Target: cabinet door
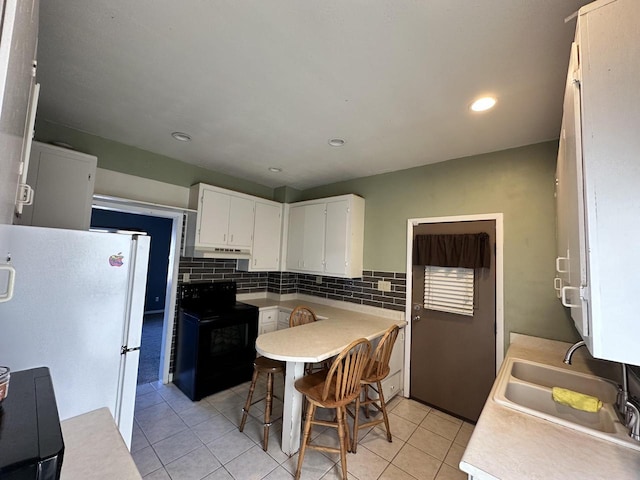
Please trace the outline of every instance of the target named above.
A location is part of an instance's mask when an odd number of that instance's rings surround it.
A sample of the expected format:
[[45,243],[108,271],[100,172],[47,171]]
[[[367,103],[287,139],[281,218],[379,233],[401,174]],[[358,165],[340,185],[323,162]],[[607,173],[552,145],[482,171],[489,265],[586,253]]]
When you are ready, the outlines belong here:
[[347,254],[349,250],[349,217],[348,200],[326,203],[325,255],[325,274],[345,275],[347,270]]
[[568,263],[567,284],[561,288],[561,299],[564,305],[570,308],[572,318],[577,329],[583,337],[589,335],[588,306],[584,293],[588,283],[585,256],[587,251],[584,220],[584,199],[583,162],[581,144],[580,85],[578,81],[578,61],[577,46],[573,44],[564,102],[565,140],[565,159],[563,175],[566,180],[563,184],[566,188],[566,192],[562,192],[564,201],[561,207],[566,214],[565,219]]
[[318,204],[313,204],[304,206],[305,211],[304,216],[303,249],[303,256],[302,269],[306,271],[322,273],[324,269],[325,224],[325,212],[326,204],[322,203]]
[[227,245],[234,246],[251,247],[254,222],[254,201],[244,198],[234,196],[230,196],[230,202],[229,215]]
[[279,310],[278,319],[278,330],[289,328],[289,318],[291,314],[291,310]]
[[274,331],[277,329],[277,322],[278,308],[271,308],[260,311],[258,321],[258,335]]
[[257,270],[274,271],[279,269],[279,259],[281,232],[281,207],[275,205],[256,202],[255,207],[255,216],[252,253],[252,270]]
[[227,241],[230,209],[230,196],[216,191],[204,188],[202,192],[201,197],[201,203],[199,213],[198,238],[197,244],[204,245],[226,245]]
[[566,118],[563,116],[559,146],[555,182],[556,214],[556,255],[555,266],[556,274],[554,278],[554,288],[558,297],[561,298],[561,293],[562,287],[568,285],[568,274],[569,270],[568,259],[568,237],[567,232],[568,228],[567,219],[567,183],[566,132]]
[[298,270],[302,269],[302,262],[305,221],[305,206],[294,206],[289,209],[287,244],[287,253],[286,266],[288,270]]
[[97,161],[96,157],[45,145],[38,145],[34,144],[31,157],[31,166],[29,176],[29,184],[34,187],[34,197],[33,206],[25,207],[22,223],[35,226],[88,230],[90,225],[92,198],[94,192],[95,176]]

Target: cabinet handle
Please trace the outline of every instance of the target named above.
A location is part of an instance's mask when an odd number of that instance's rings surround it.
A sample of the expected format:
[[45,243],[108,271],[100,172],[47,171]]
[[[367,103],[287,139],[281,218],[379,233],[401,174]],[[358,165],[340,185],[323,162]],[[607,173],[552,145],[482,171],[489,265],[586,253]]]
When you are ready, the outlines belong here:
[[579,293],[579,288],[575,287],[567,286],[563,287],[562,287],[560,291],[561,295],[560,297],[562,305],[569,308],[574,308],[582,306],[579,304],[571,304],[567,299],[566,293],[570,290],[578,291]]
[[570,260],[569,259],[568,257],[558,257],[557,256],[555,264],[556,263],[555,268],[556,266],[556,272],[561,273],[567,273],[568,271],[565,265],[565,269],[562,269],[561,266],[561,262],[566,261]]
[[555,277],[554,280],[554,288],[557,292],[558,297],[560,297],[561,293],[562,283],[562,279],[559,277]]
[[562,287],[562,279],[559,277],[555,277],[554,280],[554,289],[558,291],[560,291]]
[[233,234],[231,234],[230,237],[230,242],[233,242]]
[[0,295],[0,303],[5,302],[11,300],[13,296],[15,280],[16,272],[14,268],[11,265],[5,264],[0,266],[0,271],[5,270],[8,274],[7,287],[5,292]]
[[223,234],[223,242],[226,242],[226,234]]

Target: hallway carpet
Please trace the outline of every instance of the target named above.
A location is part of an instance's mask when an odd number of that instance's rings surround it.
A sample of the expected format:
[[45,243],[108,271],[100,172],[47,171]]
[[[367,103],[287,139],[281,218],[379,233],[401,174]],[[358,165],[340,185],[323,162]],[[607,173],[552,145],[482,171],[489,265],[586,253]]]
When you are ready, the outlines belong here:
[[139,385],[156,381],[159,379],[158,374],[159,368],[163,321],[164,313],[156,313],[154,314],[144,314],[141,344],[141,349],[138,372],[137,383]]

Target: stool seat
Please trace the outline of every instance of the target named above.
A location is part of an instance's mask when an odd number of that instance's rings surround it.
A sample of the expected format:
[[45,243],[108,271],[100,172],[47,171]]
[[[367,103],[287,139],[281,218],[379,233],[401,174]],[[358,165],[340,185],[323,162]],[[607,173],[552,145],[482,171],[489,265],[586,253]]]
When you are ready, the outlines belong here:
[[286,366],[285,362],[274,360],[261,356],[254,359],[254,370],[250,388],[245,405],[243,409],[243,416],[238,430],[242,432],[245,426],[250,407],[254,404],[262,400],[262,398],[258,400],[252,401],[253,396],[258,378],[260,374],[266,374],[267,378],[265,401],[264,420],[263,425],[264,431],[263,450],[267,452],[269,429],[272,423],[271,415],[273,395],[273,381],[275,373],[280,373],[284,374]]
[[283,373],[285,369],[285,365],[284,362],[267,358],[267,357],[259,356],[254,362],[254,368],[262,373]]

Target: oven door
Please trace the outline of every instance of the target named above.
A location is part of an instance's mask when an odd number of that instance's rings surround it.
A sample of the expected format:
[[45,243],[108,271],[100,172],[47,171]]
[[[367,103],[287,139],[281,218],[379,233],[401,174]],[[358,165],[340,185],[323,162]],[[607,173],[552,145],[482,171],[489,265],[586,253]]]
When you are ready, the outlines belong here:
[[255,343],[257,336],[258,324],[257,311],[235,312],[231,315],[200,321],[198,355],[196,373],[196,396],[202,397],[214,393],[250,380],[253,372],[253,363],[256,357]]

